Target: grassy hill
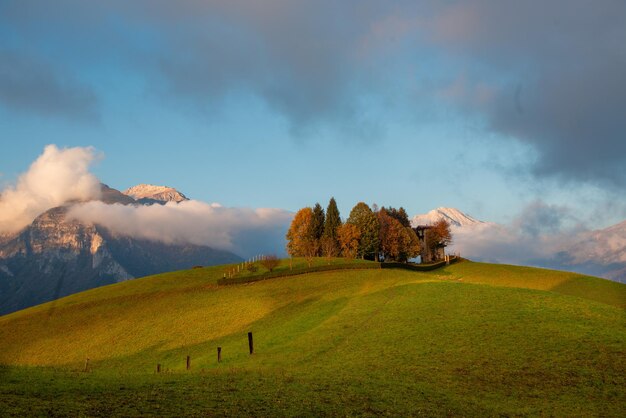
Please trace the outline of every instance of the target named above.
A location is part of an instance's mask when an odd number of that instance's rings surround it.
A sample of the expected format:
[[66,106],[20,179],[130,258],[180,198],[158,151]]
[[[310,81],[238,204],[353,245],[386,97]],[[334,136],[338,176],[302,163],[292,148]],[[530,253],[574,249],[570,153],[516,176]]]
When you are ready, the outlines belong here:
[[[520,267],[464,262],[431,272],[416,272],[392,269],[348,270],[307,274],[233,286],[217,286],[225,267],[204,268],[159,275],[95,289],[0,318],[0,399],[0,415],[189,415],[212,414],[247,415],[500,415],[621,416],[626,399],[626,285],[570,273]],[[248,355],[247,334],[254,333],[255,355]],[[216,362],[216,347],[222,347],[223,362]],[[191,356],[191,371],[185,371],[185,356]],[[82,372],[86,358],[90,358],[89,372]],[[164,372],[154,373],[158,362]]]

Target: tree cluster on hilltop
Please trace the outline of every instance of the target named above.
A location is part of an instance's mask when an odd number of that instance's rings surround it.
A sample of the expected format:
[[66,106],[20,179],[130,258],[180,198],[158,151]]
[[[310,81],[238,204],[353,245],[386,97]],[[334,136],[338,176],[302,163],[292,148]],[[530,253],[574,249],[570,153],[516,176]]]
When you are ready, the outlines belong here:
[[[420,255],[421,248],[419,239],[411,225],[406,212],[402,206],[398,209],[392,207],[372,208],[364,202],[356,203],[344,224],[341,219],[335,199],[331,197],[326,212],[318,202],[312,207],[301,208],[296,214],[287,233],[287,250],[290,255],[305,257],[310,263],[313,257],[323,256],[328,257],[342,256],[348,258],[405,262]],[[451,235],[449,225],[444,220],[431,227],[427,239],[421,244],[433,249],[439,246],[451,244]]]

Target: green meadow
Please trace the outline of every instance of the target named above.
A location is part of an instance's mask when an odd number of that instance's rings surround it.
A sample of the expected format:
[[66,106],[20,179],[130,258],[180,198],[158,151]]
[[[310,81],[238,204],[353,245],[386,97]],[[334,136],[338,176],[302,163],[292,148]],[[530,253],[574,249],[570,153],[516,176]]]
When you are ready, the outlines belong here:
[[[395,269],[358,269],[310,273],[236,285],[218,286],[226,266],[187,270],[144,278],[95,289],[0,317],[0,416],[356,416],[454,416],[623,416],[626,403],[626,285],[566,272],[465,261],[427,273]],[[247,332],[253,332],[255,353],[248,353]],[[344,259],[316,259],[314,264],[345,263]],[[301,258],[293,260],[295,269],[306,264]],[[283,260],[279,269],[289,271],[289,260]],[[222,347],[222,361],[217,363],[217,347]],[[191,368],[186,370],[186,356],[191,358]]]

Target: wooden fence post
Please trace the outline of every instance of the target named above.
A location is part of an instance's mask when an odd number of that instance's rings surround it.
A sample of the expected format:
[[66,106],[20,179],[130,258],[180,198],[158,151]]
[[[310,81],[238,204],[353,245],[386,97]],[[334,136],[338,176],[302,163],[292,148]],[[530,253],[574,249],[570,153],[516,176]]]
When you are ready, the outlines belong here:
[[221,349],[222,349],[221,347],[217,347],[217,359],[218,363],[221,362]]
[[248,332],[248,333],[249,351],[251,355],[252,355],[254,351],[253,346],[253,337],[252,332]]
[[190,368],[191,360],[190,362],[190,358],[189,354],[186,358],[186,369],[189,370]]

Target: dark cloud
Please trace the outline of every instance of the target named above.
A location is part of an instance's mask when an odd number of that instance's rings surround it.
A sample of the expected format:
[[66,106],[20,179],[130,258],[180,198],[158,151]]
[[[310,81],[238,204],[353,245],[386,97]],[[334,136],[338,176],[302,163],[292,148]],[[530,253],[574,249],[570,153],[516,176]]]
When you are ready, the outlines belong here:
[[475,71],[469,85],[491,84],[489,101],[476,101],[474,89],[466,89],[458,100],[463,106],[481,112],[491,130],[530,144],[537,152],[537,159],[531,169],[536,178],[549,177],[621,187],[626,185],[626,118],[623,113],[626,106],[626,30],[626,3],[622,1],[566,1],[534,2],[471,1],[454,3],[441,11],[429,25],[432,39],[445,50],[469,66],[481,66],[483,71]]
[[[103,54],[125,54],[150,81],[153,90],[206,107],[240,91],[255,95],[286,119],[297,134],[322,126],[355,132],[357,136],[371,131],[378,122],[362,103],[373,98],[385,104],[423,109],[426,102],[432,109],[437,99],[452,100],[463,111],[477,112],[499,139],[523,141],[536,151],[537,158],[529,168],[536,178],[548,177],[620,187],[626,185],[626,117],[626,3],[621,0],[500,1],[494,0],[448,1],[300,1],[272,0],[261,2],[245,0],[217,1],[179,0],[108,1],[96,4],[73,0],[60,0],[52,7],[34,0],[6,1],[0,12],[0,22],[13,28],[20,37],[65,33],[64,43],[76,43]],[[61,88],[58,81],[48,83],[48,97]],[[71,103],[80,102],[80,91],[70,91]],[[449,84],[442,92],[432,87],[433,82]],[[417,71],[412,67],[423,62]]]
[[570,210],[566,207],[555,205],[550,205],[538,200],[526,206],[512,224],[513,227],[521,233],[532,237],[536,237],[542,234],[551,234],[560,233],[562,229],[571,219]]
[[48,116],[60,116],[83,120],[96,118],[96,97],[90,89],[67,76],[56,71],[49,64],[23,55],[14,51],[0,50],[0,103],[10,109],[24,110]]

